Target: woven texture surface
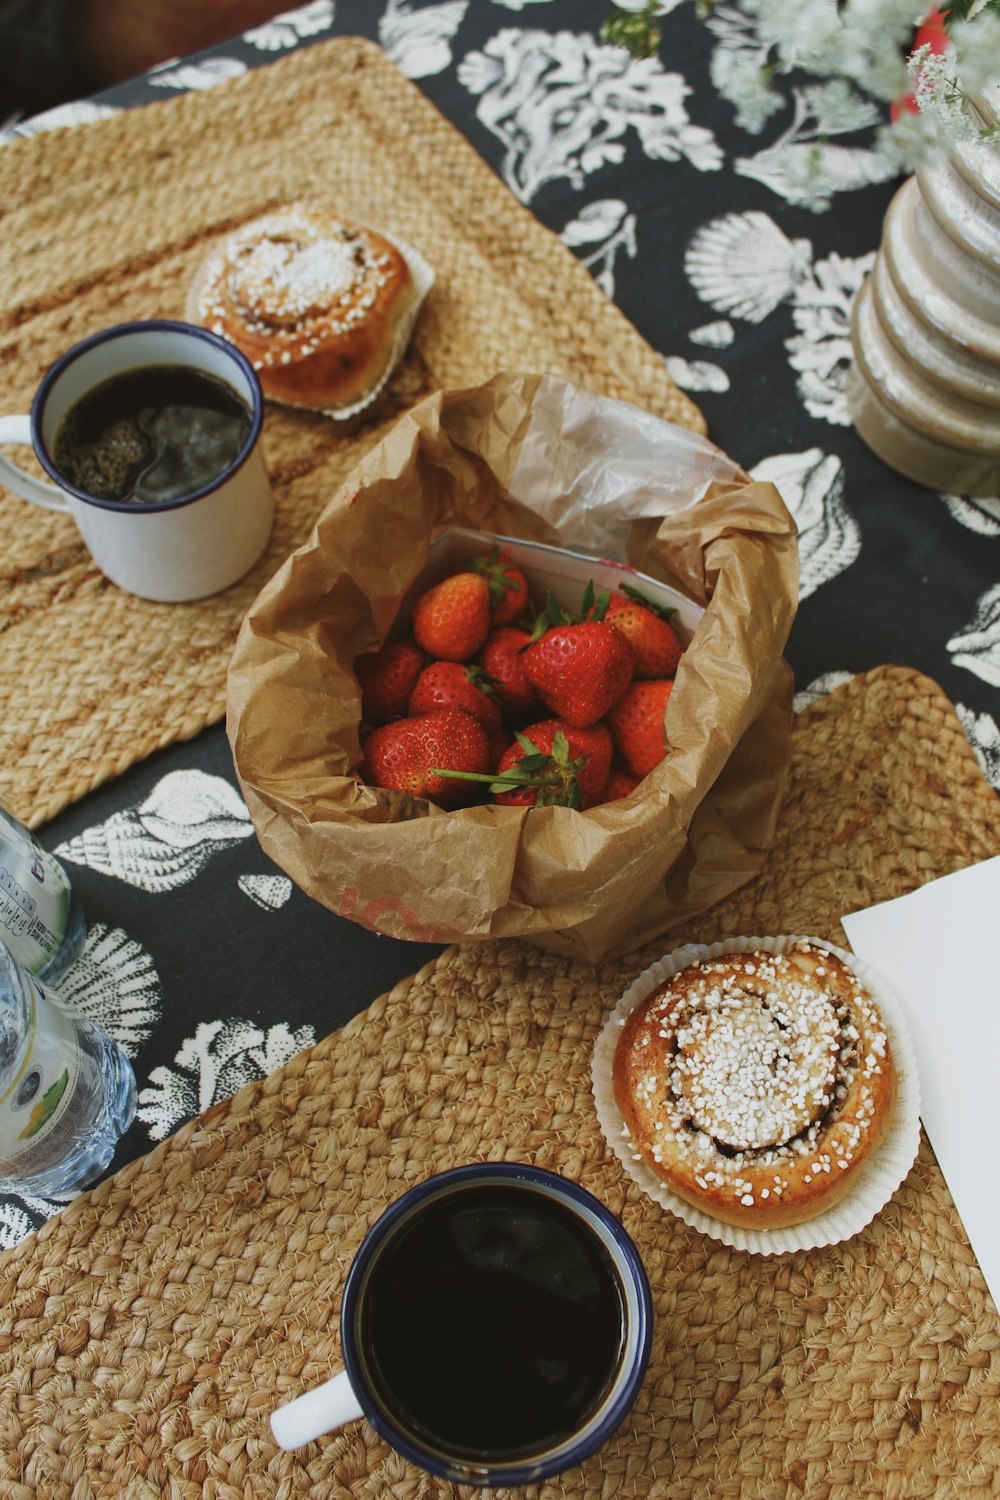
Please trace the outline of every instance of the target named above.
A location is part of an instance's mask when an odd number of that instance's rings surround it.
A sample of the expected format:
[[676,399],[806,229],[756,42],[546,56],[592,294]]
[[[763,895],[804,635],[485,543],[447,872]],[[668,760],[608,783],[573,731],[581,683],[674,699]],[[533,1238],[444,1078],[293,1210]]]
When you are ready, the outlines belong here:
[[205,94],[184,96],[84,127],[13,143],[0,152],[0,196],[6,252],[0,264],[0,389],[3,411],[26,411],[45,367],[79,338],[119,321],[154,316],[181,317],[192,272],[219,236],[280,202],[300,197],[392,231],[421,251],[436,270],[437,282],[422,312],[410,351],[371,417],[349,433],[324,417],[268,406],[263,440],[278,509],[269,550],[246,579],[215,599],[189,605],[158,605],[132,598],[102,579],[71,522],[0,492],[0,793],[32,827],[156,748],[193,735],[224,714],[227,663],[242,616],[266,579],[298,544],[356,462],[415,401],[436,390],[478,385],[501,369],[557,373],[601,394],[634,401],[661,416],[702,431],[701,413],[671,382],[662,362],[554,235],[542,227],[408,80],[371,43],[347,38],[317,45]]
[[[526,946],[485,944],[453,949],[270,1078],[245,1089],[74,1204],[0,1261],[0,1490],[12,1497],[343,1497],[421,1500],[464,1493],[408,1466],[362,1421],[291,1456],[274,1448],[266,1419],[273,1406],[328,1376],[339,1361],[338,1306],[348,1263],[370,1222],[408,1185],[469,1159],[534,1161],[579,1181],[612,1207],[637,1242],[652,1282],[656,1326],[652,1361],[636,1405],[615,1438],[583,1466],[523,1494],[547,1497],[839,1497],[993,1496],[1000,1480],[1000,1322],[926,1140],[906,1184],[864,1234],[841,1245],[774,1261],[728,1250],[663,1213],[627,1179],[601,1137],[588,1085],[592,1041],[621,991],[660,949],[591,968]],[[707,941],[731,933],[801,931],[844,943],[840,914],[1000,852],[1000,803],[981,776],[950,704],[929,680],[899,668],[879,668],[808,708],[796,723],[792,785],[765,872],[682,936]]]

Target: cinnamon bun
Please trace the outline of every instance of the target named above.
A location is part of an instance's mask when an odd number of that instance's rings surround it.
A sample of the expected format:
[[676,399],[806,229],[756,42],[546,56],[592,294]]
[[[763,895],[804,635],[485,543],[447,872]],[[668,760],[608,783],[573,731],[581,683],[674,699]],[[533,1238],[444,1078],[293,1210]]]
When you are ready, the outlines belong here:
[[839,956],[808,942],[797,942],[780,955],[758,950],[725,954],[682,969],[637,1005],[626,1019],[613,1055],[613,1092],[634,1150],[675,1195],[724,1223],[757,1229],[779,1228],[803,1222],[829,1209],[849,1191],[863,1165],[879,1147],[892,1120],[897,1084],[892,1050],[876,1001]]
[[355,406],[377,390],[400,354],[418,298],[413,276],[403,253],[380,233],[313,208],[294,203],[253,220],[223,240],[203,263],[192,286],[188,307],[190,318],[229,340],[248,357],[258,374],[264,394],[285,404],[334,411]]

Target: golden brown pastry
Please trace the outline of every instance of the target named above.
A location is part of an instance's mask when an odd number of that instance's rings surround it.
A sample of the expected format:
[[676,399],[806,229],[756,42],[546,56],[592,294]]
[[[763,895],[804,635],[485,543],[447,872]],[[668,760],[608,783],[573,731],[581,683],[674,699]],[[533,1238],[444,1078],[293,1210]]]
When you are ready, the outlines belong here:
[[326,410],[354,405],[376,389],[393,359],[400,324],[409,314],[418,296],[410,270],[401,252],[381,234],[320,210],[293,203],[254,220],[226,238],[205,261],[196,277],[189,300],[189,317],[235,344],[253,364],[266,396],[288,404]]
[[728,954],[683,969],[636,1006],[626,1020],[613,1057],[613,1091],[636,1152],[675,1194],[718,1220],[755,1229],[778,1228],[802,1222],[827,1210],[843,1197],[886,1134],[896,1097],[896,1078],[888,1037],[873,997],[836,954],[801,941],[779,956],[762,951]]

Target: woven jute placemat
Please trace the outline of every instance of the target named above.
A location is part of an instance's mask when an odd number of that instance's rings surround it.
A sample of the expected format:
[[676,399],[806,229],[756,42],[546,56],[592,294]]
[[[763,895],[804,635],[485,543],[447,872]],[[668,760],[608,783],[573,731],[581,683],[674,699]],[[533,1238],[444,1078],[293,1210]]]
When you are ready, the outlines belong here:
[[148,317],[181,317],[195,266],[221,235],[283,201],[302,199],[391,231],[423,253],[437,274],[408,355],[370,417],[348,431],[324,417],[268,406],[263,441],[278,507],[273,539],[249,577],[214,599],[190,605],[157,605],[133,598],[106,582],[93,564],[72,522],[0,491],[0,793],[32,827],[155,748],[192,735],[224,715],[227,662],[243,615],[265,580],[299,543],[355,464],[400,414],[430,392],[478,385],[502,369],[559,374],[598,393],[635,402],[660,416],[703,431],[701,412],[671,383],[662,360],[614,307],[568,250],[523,207],[461,136],[375,46],[361,39],[324,42],[218,88],[5,146],[0,153],[3,250],[0,256],[0,411],[25,412],[44,369],[75,341],[113,323]]
[[[432,1479],[396,1457],[364,1421],[289,1456],[274,1448],[267,1420],[271,1408],[330,1375],[339,1363],[338,1307],[348,1264],[370,1222],[409,1184],[466,1161],[506,1159],[537,1163],[579,1181],[618,1214],[639,1247],[652,1284],[656,1328],[651,1363],[635,1407],[616,1436],[584,1465],[521,1495],[555,1497],[851,1497],[993,1496],[1000,1478],[1000,1321],[927,1141],[906,1183],[866,1231],[842,1245],[774,1260],[731,1250],[686,1227],[643,1196],[602,1139],[589,1088],[592,1041],[623,988],[662,948],[591,967],[517,943],[453,948],[326,1040],[213,1110],[75,1203],[0,1261],[0,1482],[11,1500],[101,1497],[449,1497],[472,1493]],[[681,936],[710,941],[727,934],[793,931],[844,942],[840,915],[1000,852],[1000,803],[981,775],[951,706],[932,682],[904,669],[879,668],[811,706],[796,722],[792,785],[764,874]]]

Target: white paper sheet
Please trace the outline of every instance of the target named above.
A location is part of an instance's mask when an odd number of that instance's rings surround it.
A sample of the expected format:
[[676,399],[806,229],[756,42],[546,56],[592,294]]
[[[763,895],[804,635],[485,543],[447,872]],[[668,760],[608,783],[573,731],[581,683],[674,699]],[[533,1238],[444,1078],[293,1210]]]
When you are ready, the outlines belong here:
[[999,856],[933,881],[908,895],[843,917],[843,925],[856,955],[880,971],[900,999],[911,1031],[919,1075],[923,1124],[995,1302],[1000,1306],[1000,1194],[997,1190],[997,1102],[1000,1095],[1000,860]]

